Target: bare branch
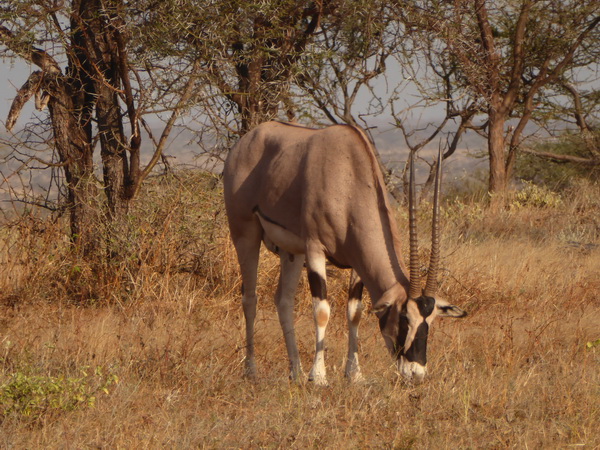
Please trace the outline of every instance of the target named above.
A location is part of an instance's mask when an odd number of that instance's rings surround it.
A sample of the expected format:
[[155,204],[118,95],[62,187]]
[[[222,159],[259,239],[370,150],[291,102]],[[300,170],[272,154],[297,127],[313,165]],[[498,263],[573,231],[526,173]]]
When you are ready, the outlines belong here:
[[167,140],[177,119],[187,105],[194,93],[194,89],[196,82],[196,76],[200,67],[200,61],[196,59],[190,72],[189,77],[185,86],[182,94],[173,110],[167,123],[156,146],[153,156],[148,164],[143,170],[138,183],[136,187],[136,191],[134,195],[136,195],[139,190],[141,183],[149,174],[160,159]]

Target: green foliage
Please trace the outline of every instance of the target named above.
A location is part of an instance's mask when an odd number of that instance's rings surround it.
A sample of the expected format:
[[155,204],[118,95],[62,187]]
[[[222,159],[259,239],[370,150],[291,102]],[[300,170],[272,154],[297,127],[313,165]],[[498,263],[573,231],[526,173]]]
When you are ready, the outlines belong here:
[[595,349],[595,348],[600,346],[600,339],[598,339],[594,341],[590,341],[586,343],[586,349],[590,350]]
[[72,377],[66,376],[32,375],[24,371],[18,371],[12,374],[8,380],[0,386],[0,418],[15,415],[27,417],[35,420],[52,411],[71,411],[83,407],[94,407],[99,393],[109,394],[109,387],[119,382],[115,374],[104,374],[102,367],[96,367],[92,373],[86,367],[80,369],[80,376]]
[[560,195],[544,186],[537,185],[532,182],[525,181],[523,188],[516,193],[510,207],[517,208],[532,207],[537,208],[541,208],[550,207],[548,208],[559,207],[562,203],[562,199]]
[[451,221],[455,221],[457,218],[462,221],[472,222],[473,221],[479,221],[485,216],[485,210],[482,203],[467,203],[459,199],[456,199],[442,209],[442,216],[444,220]]

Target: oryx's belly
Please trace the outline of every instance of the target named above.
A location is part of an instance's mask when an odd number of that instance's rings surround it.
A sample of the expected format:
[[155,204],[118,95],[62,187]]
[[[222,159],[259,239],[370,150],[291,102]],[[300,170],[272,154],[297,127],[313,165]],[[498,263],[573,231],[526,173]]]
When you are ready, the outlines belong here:
[[278,224],[263,216],[258,210],[254,212],[259,219],[264,232],[263,241],[269,250],[278,254],[280,249],[285,251],[288,253],[297,255],[305,253],[305,246],[304,242],[300,237]]

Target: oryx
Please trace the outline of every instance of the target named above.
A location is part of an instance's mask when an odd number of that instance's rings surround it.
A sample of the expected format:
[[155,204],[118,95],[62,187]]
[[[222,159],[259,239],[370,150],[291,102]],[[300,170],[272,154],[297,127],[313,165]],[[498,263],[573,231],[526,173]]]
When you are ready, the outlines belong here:
[[246,374],[252,377],[256,376],[254,349],[254,327],[257,300],[256,293],[257,271],[261,241],[280,257],[281,271],[275,299],[290,362],[291,377],[296,378],[302,373],[293,324],[294,296],[304,263],[313,300],[316,331],[316,352],[309,378],[319,384],[327,383],[324,356],[324,336],[330,313],[326,289],[326,260],[340,267],[353,268],[347,314],[349,329],[349,344],[345,375],[352,379],[361,379],[357,355],[357,332],[362,310],[361,300],[363,283],[370,294],[385,342],[403,375],[420,381],[426,373],[426,346],[429,326],[436,316],[462,317],[467,314],[459,308],[435,297],[439,249],[438,239],[439,177],[436,181],[436,198],[434,202],[433,241],[427,284],[422,293],[420,283],[414,198],[414,171],[411,171],[410,220],[410,274],[406,269],[401,254],[396,224],[388,202],[388,194],[370,142],[359,129],[346,125],[335,125],[321,130],[278,122],[266,122],[248,132],[230,151],[224,166],[224,195],[231,235],[237,254],[242,276],[242,302],[246,325]]

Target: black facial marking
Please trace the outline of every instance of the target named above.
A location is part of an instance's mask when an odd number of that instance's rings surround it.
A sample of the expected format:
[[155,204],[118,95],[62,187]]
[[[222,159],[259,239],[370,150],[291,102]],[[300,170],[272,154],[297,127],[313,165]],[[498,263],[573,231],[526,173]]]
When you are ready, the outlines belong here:
[[[404,355],[409,362],[416,362],[422,365],[426,365],[427,359],[427,343],[429,326],[427,322],[424,320],[432,314],[435,308],[435,301],[434,297],[422,296],[415,300],[420,315],[423,320],[418,326],[413,340],[409,348]],[[408,320],[405,316],[406,322],[406,333],[404,336],[404,341],[408,332]]]
[[325,280],[320,276],[317,272],[309,271],[308,275],[308,279],[311,292],[311,295],[316,298],[323,299],[327,299],[327,289]]
[[435,308],[435,298],[422,296],[416,300],[417,305],[420,313],[423,318],[429,317],[433,312]]
[[415,318],[418,325],[413,339],[408,350],[405,351],[406,340],[410,330],[410,322],[407,313],[407,303],[402,304],[402,310],[397,313],[397,315],[392,314],[393,307],[387,308],[383,314],[379,317],[379,323],[382,330],[386,328],[388,324],[388,320],[397,320],[397,328],[394,335],[392,343],[393,347],[392,352],[394,356],[399,359],[402,355],[410,362],[415,362],[425,366],[427,361],[427,342],[429,327],[428,323],[424,319],[432,313],[435,307],[435,300],[430,297],[421,297],[415,300],[419,311],[419,317]]
[[427,356],[426,358],[427,348],[427,343],[428,331],[429,325],[424,320],[418,327],[413,341],[410,347],[405,355],[406,359],[410,362],[416,362],[424,366],[427,362]]
[[395,347],[395,352],[397,358],[404,353],[404,348],[409,329],[409,322],[407,317],[403,314],[401,314],[399,320],[399,330]]
[[391,307],[387,307],[385,310],[385,311],[379,318],[379,325],[381,330],[383,330],[385,327],[389,318]]

